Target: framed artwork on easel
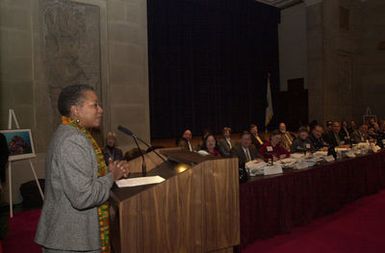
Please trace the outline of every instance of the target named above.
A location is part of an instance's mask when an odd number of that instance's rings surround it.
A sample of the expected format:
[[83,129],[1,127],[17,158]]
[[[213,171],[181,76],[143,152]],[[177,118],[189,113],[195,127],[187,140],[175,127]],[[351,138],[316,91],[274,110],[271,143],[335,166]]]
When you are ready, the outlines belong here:
[[[9,109],[8,130],[0,130],[0,131],[5,137],[6,141],[10,154],[8,160],[8,177],[9,197],[10,217],[13,218],[13,204],[12,181],[12,164],[19,161],[24,159],[28,160],[31,169],[36,183],[41,196],[44,201],[44,194],[40,185],[34,166],[32,162],[32,158],[36,157],[33,142],[31,131],[30,129],[20,129],[20,127],[15,113],[13,109]],[[11,127],[14,121],[16,128]]]
[[30,129],[14,129],[10,130],[0,130],[1,133],[5,136],[7,144],[9,151],[9,161],[13,161],[31,158],[33,158],[36,156],[35,153],[32,136]]

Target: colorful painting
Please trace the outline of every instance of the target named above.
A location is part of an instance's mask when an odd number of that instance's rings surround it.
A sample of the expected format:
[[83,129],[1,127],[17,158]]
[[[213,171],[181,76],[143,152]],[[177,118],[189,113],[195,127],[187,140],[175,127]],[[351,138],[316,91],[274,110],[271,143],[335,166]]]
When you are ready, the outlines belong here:
[[0,132],[5,136],[9,151],[10,152],[9,161],[13,161],[18,160],[31,158],[35,157],[35,153],[32,136],[31,131],[30,129],[18,129],[16,130],[1,130]]

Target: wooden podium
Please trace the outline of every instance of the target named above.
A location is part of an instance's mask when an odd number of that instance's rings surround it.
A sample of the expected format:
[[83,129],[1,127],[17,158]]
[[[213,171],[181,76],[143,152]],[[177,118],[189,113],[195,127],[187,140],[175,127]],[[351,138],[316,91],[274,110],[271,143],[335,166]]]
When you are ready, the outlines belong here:
[[[159,175],[166,179],[163,183],[129,188],[113,188],[111,196],[111,240],[114,253],[193,253],[204,252],[227,253],[233,252],[233,247],[240,244],[239,189],[238,162],[236,158],[219,159],[210,156],[204,157],[196,153],[174,149],[175,150],[160,150],[162,155],[171,162],[164,162],[152,152],[145,155],[149,175]],[[141,169],[141,157],[130,161],[132,168],[135,168],[138,173]]]

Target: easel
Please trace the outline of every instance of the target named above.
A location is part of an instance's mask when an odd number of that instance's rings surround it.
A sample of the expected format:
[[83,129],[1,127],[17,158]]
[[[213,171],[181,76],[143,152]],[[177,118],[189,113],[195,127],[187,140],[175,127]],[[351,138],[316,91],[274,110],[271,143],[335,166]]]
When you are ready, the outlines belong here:
[[[9,160],[8,164],[9,192],[10,215],[11,219],[13,217],[13,213],[12,184],[12,162],[16,162],[15,161],[11,161]],[[13,120],[16,126],[16,129],[20,129],[20,127],[14,111],[13,109],[9,109],[8,129],[12,131],[12,124]],[[44,201],[44,195],[39,182],[32,162],[31,159],[28,159],[30,167],[31,167],[35,180],[41,196]]]

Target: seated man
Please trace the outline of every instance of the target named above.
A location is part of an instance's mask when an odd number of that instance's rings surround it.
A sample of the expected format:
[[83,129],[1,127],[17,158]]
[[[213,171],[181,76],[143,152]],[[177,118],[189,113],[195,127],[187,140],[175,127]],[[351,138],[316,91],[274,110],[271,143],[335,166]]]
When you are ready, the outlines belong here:
[[284,158],[290,157],[290,152],[281,146],[281,139],[282,141],[281,133],[277,130],[276,130],[272,132],[270,137],[270,141],[265,142],[259,150],[259,153],[266,159],[273,158],[273,160],[283,159]]
[[347,121],[342,121],[341,126],[341,136],[344,138],[345,142],[345,143],[349,143],[351,138],[348,125]]
[[286,126],[287,125],[283,122],[282,121],[279,125],[279,130],[281,134],[282,138],[282,142],[281,144],[286,150],[290,151],[294,138],[294,137],[291,133],[287,131]]
[[116,135],[116,134],[112,132],[108,132],[106,138],[106,145],[103,150],[104,158],[106,164],[108,167],[109,161],[109,159],[112,159],[114,161],[119,161],[124,159],[122,150],[116,147],[117,142]]
[[356,143],[365,142],[369,139],[368,132],[368,125],[366,124],[364,124],[360,126],[358,130],[355,130],[352,134],[352,139],[353,143]]
[[183,131],[182,137],[177,140],[177,146],[182,148],[182,149],[190,151],[194,151],[193,147],[191,143],[192,138],[192,134],[191,130],[187,129]]
[[301,127],[298,132],[298,136],[297,137],[293,142],[291,148],[291,152],[293,153],[298,152],[302,152],[311,151],[312,149],[312,144],[308,137],[309,137],[309,134],[307,128]]
[[357,123],[353,120],[350,122],[350,125],[348,129],[350,134],[351,136],[352,134],[352,133],[358,129]]
[[377,146],[378,144],[381,148],[385,148],[385,124],[381,121],[379,121],[379,128],[377,132]]
[[260,157],[257,150],[252,143],[251,136],[250,132],[244,131],[241,135],[240,140],[240,144],[235,146],[232,151],[232,155],[235,157],[238,157],[239,161],[239,166],[240,168],[244,168],[246,163],[250,161],[254,160]]
[[230,157],[231,155],[231,151],[234,146],[234,143],[231,138],[231,128],[227,127],[224,127],[222,133],[223,131],[223,138],[221,138],[218,142],[218,147],[220,152],[223,157]]
[[263,139],[259,136],[258,130],[258,126],[256,124],[252,124],[251,123],[249,131],[250,129],[252,143],[258,150],[264,143]]
[[326,124],[326,130],[325,134],[329,134],[327,133],[332,132],[333,126],[333,121],[327,121]]
[[340,146],[345,144],[344,138],[341,134],[341,127],[340,122],[336,121],[335,120],[332,124],[331,131],[327,133],[325,137],[325,141],[330,145],[334,147]]
[[311,131],[311,133],[309,137],[309,139],[311,143],[312,151],[314,152],[320,150],[327,150],[328,145],[329,144],[325,142],[322,137],[323,133],[323,129],[322,126],[318,125],[315,125]]

